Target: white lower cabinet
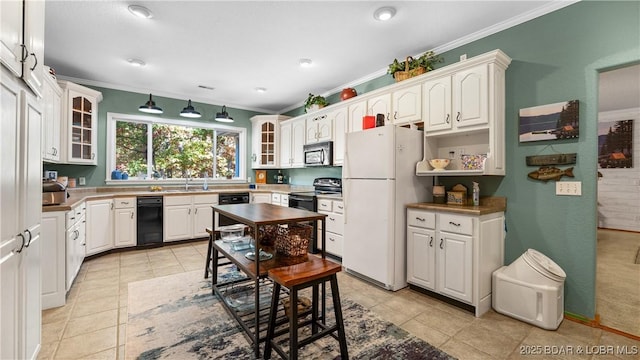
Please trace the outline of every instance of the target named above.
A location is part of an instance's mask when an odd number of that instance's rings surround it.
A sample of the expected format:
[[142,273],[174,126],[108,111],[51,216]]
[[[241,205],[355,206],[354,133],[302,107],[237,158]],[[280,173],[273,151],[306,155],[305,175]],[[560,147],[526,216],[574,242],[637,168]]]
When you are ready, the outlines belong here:
[[271,203],[271,194],[269,193],[251,193],[250,198],[250,202],[253,203]]
[[69,291],[80,269],[86,253],[86,203],[83,202],[75,206],[69,211],[67,211],[65,215],[66,231],[65,235],[66,251],[66,272],[65,291]]
[[164,242],[205,237],[209,236],[205,229],[213,227],[213,214],[212,205],[218,204],[218,194],[209,194],[205,195],[196,195],[164,196]]
[[137,236],[136,227],[137,220],[136,201],[136,197],[127,197],[125,198],[118,198],[114,199],[114,217],[115,221],[114,232],[114,246],[115,248],[136,246],[137,242]]
[[113,211],[114,203],[112,198],[105,200],[92,200],[86,202],[86,256],[88,256],[112,249],[113,247]]
[[41,222],[42,252],[41,264],[42,282],[42,310],[65,305],[66,285],[66,244],[65,211],[43,213]]
[[480,316],[491,308],[491,273],[503,265],[504,251],[504,212],[499,212],[483,215],[462,215],[439,211],[431,211],[409,208],[407,212],[407,281],[411,284],[457,300],[475,307],[475,315]]
[[275,192],[271,194],[271,204],[287,207],[288,207],[289,196],[288,194],[276,193]]
[[[321,199],[318,199],[318,212],[320,213],[327,214],[325,223],[326,229],[326,247],[325,252],[339,257],[343,257],[344,222],[344,217],[343,213],[344,205],[342,200]],[[322,228],[319,227],[317,248],[322,249],[321,239],[322,233]]]

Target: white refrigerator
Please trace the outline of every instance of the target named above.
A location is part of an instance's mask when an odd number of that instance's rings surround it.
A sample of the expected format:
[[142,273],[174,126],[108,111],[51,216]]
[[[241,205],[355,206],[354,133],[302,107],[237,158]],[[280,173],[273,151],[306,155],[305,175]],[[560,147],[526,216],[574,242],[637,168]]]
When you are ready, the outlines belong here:
[[357,132],[347,133],[343,174],[343,197],[345,206],[343,255],[342,262],[348,272],[366,279],[389,290],[395,291],[407,286],[406,275],[406,204],[410,203],[432,201],[432,177],[416,177],[416,163],[423,159],[423,131],[392,126],[383,126]]

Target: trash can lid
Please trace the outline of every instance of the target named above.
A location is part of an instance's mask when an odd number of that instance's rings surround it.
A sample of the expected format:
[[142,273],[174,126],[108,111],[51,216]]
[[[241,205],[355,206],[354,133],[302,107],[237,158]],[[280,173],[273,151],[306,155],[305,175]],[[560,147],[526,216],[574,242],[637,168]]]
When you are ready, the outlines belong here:
[[563,282],[566,278],[566,274],[561,267],[552,260],[543,254],[533,249],[528,249],[523,258],[530,266],[543,275],[551,279],[559,282]]

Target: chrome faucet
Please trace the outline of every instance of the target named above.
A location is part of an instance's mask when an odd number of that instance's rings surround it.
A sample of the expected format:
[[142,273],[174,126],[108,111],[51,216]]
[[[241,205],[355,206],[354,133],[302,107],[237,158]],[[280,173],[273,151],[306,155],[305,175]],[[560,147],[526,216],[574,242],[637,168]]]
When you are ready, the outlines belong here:
[[190,174],[189,170],[186,170],[185,175],[185,191],[188,191],[189,187]]

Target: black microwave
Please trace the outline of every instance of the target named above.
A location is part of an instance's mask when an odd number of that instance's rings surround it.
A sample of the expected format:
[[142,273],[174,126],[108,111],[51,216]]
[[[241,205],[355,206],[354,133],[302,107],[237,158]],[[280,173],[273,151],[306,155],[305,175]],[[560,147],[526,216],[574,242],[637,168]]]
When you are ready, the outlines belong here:
[[333,141],[328,141],[326,142],[321,142],[312,144],[308,144],[303,146],[304,158],[304,166],[331,166],[333,163]]

